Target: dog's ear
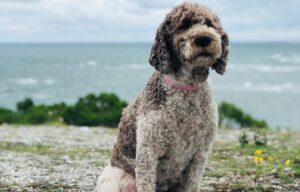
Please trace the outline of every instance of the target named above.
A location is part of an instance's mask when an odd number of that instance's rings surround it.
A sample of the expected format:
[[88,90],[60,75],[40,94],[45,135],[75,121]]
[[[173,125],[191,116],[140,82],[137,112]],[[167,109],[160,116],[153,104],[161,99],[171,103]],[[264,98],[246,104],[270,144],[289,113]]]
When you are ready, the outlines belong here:
[[222,30],[221,40],[222,52],[221,57],[216,60],[216,61],[212,66],[213,69],[218,73],[222,75],[225,73],[226,67],[228,60],[229,46],[229,42],[228,35],[224,32]]
[[172,37],[173,37],[172,33],[174,26],[171,26],[171,19],[169,15],[168,15],[164,21],[160,26],[157,31],[154,44],[153,44],[150,55],[149,62],[155,69],[163,74],[177,73],[178,72],[180,68],[180,64],[177,58],[177,56],[174,52],[172,42]]

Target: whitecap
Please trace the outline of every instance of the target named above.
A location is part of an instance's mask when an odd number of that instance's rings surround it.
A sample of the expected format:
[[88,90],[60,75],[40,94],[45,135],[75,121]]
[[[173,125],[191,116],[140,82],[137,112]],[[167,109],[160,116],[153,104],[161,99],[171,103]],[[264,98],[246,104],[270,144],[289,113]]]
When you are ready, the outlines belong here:
[[217,86],[216,89],[223,90],[240,91],[244,91],[263,92],[277,92],[289,91],[293,89],[294,87],[294,85],[292,83],[288,82],[289,83],[275,84],[269,84],[253,85],[253,83],[251,82],[243,82],[243,85],[229,86]]
[[244,88],[251,88],[252,87],[252,83],[247,81],[248,82],[244,82],[243,85]]
[[85,62],[80,62],[79,65],[81,67],[96,67],[97,66],[97,62],[93,60],[89,60]]
[[273,54],[272,57],[274,60],[284,63],[289,61],[291,59],[287,57],[280,53],[275,53],[277,54]]
[[300,63],[300,55],[291,55],[287,56],[281,53],[276,53],[272,55],[271,54],[271,58],[276,61],[283,63],[288,63],[286,62],[293,63]]
[[259,72],[266,73],[283,73],[296,72],[300,71],[300,66],[294,65],[286,65],[282,66],[276,65],[263,65],[255,64],[251,65],[247,64],[232,64],[227,67],[232,70],[237,70],[241,71],[252,70]]
[[90,60],[86,62],[87,67],[88,66],[92,66],[93,67],[97,65],[97,62],[93,60]]
[[31,78],[22,78],[20,79],[16,79],[12,80],[14,83],[22,85],[34,85],[39,83],[37,79]]
[[300,70],[300,67],[298,66],[276,66],[266,65],[264,66],[259,66],[255,69],[258,70],[256,71],[268,73],[269,72],[274,72],[278,73],[283,72],[295,72]]

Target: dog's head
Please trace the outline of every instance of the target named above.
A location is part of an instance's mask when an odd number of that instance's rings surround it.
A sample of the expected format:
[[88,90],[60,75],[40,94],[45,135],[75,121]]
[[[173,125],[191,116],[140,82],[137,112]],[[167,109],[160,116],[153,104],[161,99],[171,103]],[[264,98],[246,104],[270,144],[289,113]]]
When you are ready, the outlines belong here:
[[152,66],[163,74],[171,74],[180,75],[183,69],[191,72],[197,76],[207,77],[209,68],[214,69],[217,73],[221,74],[225,73],[225,69],[228,58],[228,43],[229,43],[227,34],[223,30],[219,18],[207,8],[201,5],[190,3],[184,3],[177,6],[168,14],[163,22],[160,26],[157,32],[154,44],[153,44],[149,61]]

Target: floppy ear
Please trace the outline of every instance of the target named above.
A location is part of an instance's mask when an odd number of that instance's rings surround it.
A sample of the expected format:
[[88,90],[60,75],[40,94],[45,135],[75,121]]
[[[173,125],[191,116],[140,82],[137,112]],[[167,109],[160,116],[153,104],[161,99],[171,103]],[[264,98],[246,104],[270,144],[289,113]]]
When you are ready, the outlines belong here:
[[178,72],[180,68],[180,64],[176,54],[174,52],[172,42],[172,32],[170,18],[167,17],[157,30],[155,41],[152,47],[150,56],[149,61],[150,63],[155,69],[163,74],[176,73]]
[[212,67],[217,73],[221,74],[221,75],[225,73],[225,69],[227,64],[228,59],[229,47],[229,42],[228,35],[224,32],[222,32],[221,39],[222,53],[220,58],[216,60],[216,61],[212,66]]

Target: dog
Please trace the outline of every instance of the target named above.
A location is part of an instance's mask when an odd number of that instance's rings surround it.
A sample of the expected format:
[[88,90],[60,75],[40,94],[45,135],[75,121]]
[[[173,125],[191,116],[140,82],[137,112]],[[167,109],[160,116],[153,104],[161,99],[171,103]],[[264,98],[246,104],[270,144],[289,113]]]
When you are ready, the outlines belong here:
[[217,106],[214,100],[211,89],[207,80],[211,68],[220,74],[224,74],[228,59],[229,47],[228,35],[224,32],[219,19],[211,10],[204,6],[192,3],[184,3],[177,6],[168,14],[163,22],[158,28],[155,41],[152,47],[149,62],[156,70],[148,82],[145,88],[128,107],[124,109],[120,123],[117,141],[114,147],[109,165],[105,167],[97,182],[96,192],[197,192],[201,189],[199,185],[204,170],[207,157],[218,126],[218,115]]

